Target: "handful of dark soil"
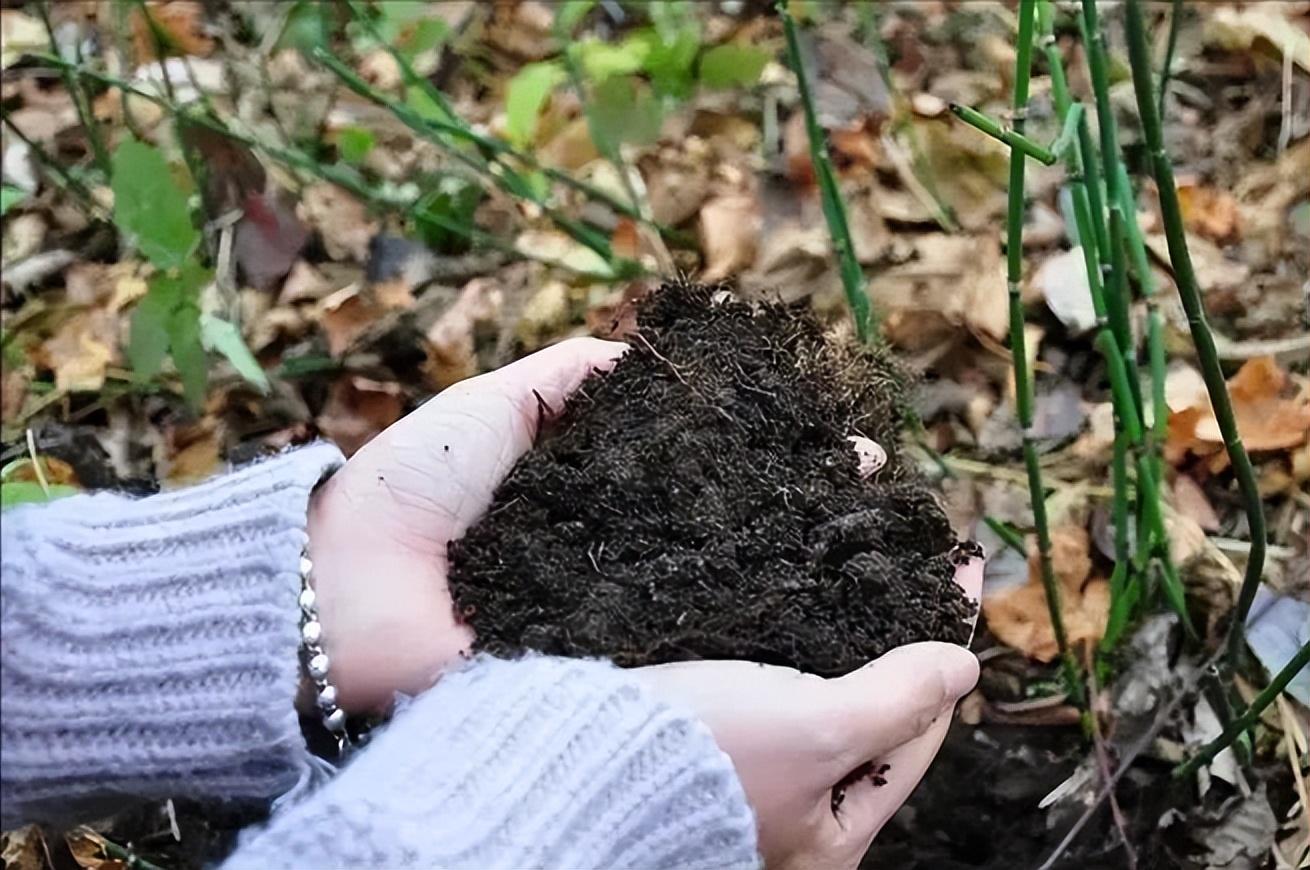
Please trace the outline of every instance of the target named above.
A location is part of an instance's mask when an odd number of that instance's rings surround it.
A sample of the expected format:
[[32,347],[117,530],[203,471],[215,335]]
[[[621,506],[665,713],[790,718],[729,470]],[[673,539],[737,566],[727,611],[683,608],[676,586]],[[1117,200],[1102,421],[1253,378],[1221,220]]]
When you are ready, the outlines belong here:
[[[952,580],[954,536],[942,509],[895,455],[903,409],[901,381],[886,358],[830,341],[810,315],[776,304],[753,305],[718,298],[711,288],[671,283],[651,296],[638,310],[639,333],[612,372],[589,379],[502,484],[487,515],[451,548],[453,592],[482,649],[501,654],[531,649],[553,654],[607,656],[625,667],[690,659],[738,658],[785,665],[822,675],[840,675],[900,644],[931,639],[965,643],[973,607]],[[888,451],[889,462],[873,479],[861,480],[849,435],[870,436]]]

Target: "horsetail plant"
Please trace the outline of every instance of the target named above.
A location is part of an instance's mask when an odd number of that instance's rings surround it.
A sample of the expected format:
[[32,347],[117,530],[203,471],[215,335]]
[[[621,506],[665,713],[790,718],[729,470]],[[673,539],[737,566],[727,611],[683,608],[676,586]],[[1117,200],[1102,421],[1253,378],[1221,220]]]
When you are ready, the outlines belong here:
[[[1022,240],[1025,205],[1025,167],[1030,151],[1012,145],[1010,155],[1006,245],[1010,341],[1014,373],[1016,414],[1022,431],[1022,445],[1038,547],[1040,576],[1068,690],[1071,696],[1081,701],[1083,694],[1077,664],[1069,645],[1063,621],[1061,592],[1052,567],[1049,525],[1045,507],[1045,489],[1033,429],[1034,386],[1027,359],[1024,309],[1021,293],[1023,259]],[[1019,12],[1019,36],[1013,94],[1013,132],[1023,139],[1029,95],[1036,0],[1021,0]]]
[[1208,394],[1243,501],[1249,527],[1250,552],[1228,633],[1228,655],[1230,664],[1235,667],[1241,654],[1245,620],[1259,585],[1266,553],[1266,524],[1254,469],[1238,431],[1231,401],[1213,336],[1207,321],[1198,281],[1190,257],[1172,165],[1164,146],[1161,116],[1154,92],[1153,76],[1141,0],[1127,0],[1125,25],[1134,89],[1159,198],[1162,218],[1171,263]]
[[845,209],[827,146],[825,134],[818,122],[812,89],[805,68],[795,23],[788,9],[786,0],[782,0],[777,7],[784,27],[789,65],[796,74],[804,113],[811,160],[819,189],[823,210],[838,263],[844,292],[853,317],[857,337],[862,344],[874,341],[877,336],[872,308],[866,291],[863,271],[857,259]]
[[[1162,325],[1154,305],[1154,285],[1136,215],[1136,205],[1120,153],[1108,95],[1107,65],[1094,2],[1084,4],[1081,24],[1088,43],[1089,66],[1098,104],[1099,153],[1084,109],[1070,95],[1062,56],[1053,34],[1053,6],[1050,0],[1040,0],[1037,10],[1037,36],[1049,68],[1055,109],[1062,126],[1057,141],[1049,149],[1023,135],[1023,110],[1016,101],[1014,127],[1007,129],[974,109],[952,106],[956,116],[1011,147],[1011,219],[1022,195],[1022,172],[1014,169],[1014,159],[1027,155],[1046,163],[1050,157],[1066,160],[1075,226],[1097,323],[1094,345],[1104,359],[1114,409],[1116,430],[1112,468],[1116,563],[1111,579],[1111,612],[1101,649],[1110,650],[1142,599],[1145,579],[1152,570],[1159,573],[1163,594],[1193,636],[1182,584],[1170,559],[1160,496],[1163,467],[1158,451],[1165,415],[1163,396],[1164,361]],[[1129,256],[1152,313],[1149,341],[1152,378],[1150,429],[1137,366],[1137,348],[1129,323]],[[1030,58],[1033,33],[1020,5],[1019,64]],[[1137,530],[1135,552],[1129,557],[1129,508],[1134,502]],[[1011,309],[1012,353],[1022,326],[1022,310]],[[1026,373],[1026,360],[1015,356],[1016,382]],[[1016,86],[1027,90],[1027,69],[1016,71]],[[1136,481],[1135,501],[1130,498],[1130,460]],[[1011,234],[1010,256],[1022,256]],[[1011,281],[1018,281],[1018,268],[1007,268]],[[1041,489],[1032,491],[1035,511]]]

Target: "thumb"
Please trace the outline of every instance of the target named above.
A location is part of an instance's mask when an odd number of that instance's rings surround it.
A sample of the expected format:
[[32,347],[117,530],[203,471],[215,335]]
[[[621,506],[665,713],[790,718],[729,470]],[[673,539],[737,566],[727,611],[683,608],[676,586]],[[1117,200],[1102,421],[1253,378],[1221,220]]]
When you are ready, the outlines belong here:
[[864,762],[874,760],[925,733],[938,718],[949,713],[950,707],[976,684],[979,672],[978,660],[968,649],[952,644],[939,642],[922,642],[896,648],[862,668],[828,683],[837,696],[835,700],[843,750],[834,761],[834,770],[838,778]]

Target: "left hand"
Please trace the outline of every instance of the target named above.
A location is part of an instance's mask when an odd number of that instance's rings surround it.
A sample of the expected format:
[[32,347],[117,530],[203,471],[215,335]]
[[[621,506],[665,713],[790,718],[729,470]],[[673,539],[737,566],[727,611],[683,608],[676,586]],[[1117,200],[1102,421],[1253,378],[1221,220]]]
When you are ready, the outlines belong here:
[[465,655],[473,642],[472,629],[456,617],[448,581],[447,545],[466,531],[490,506],[493,494],[518,459],[533,445],[542,413],[561,410],[568,396],[595,370],[608,370],[627,347],[621,343],[582,338],[562,342],[493,372],[453,385],[375,438],[314,493],[309,512],[309,552],[314,564],[314,585],[334,682],[343,708],[351,712],[385,708],[397,692],[416,694],[430,687],[444,667]]

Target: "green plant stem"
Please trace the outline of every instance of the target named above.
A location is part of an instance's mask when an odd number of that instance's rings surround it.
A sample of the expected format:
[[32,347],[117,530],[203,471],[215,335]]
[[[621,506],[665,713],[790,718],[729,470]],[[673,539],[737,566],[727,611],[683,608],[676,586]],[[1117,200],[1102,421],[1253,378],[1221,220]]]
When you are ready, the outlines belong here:
[[1165,111],[1168,88],[1172,72],[1172,67],[1178,39],[1183,8],[1182,0],[1172,0],[1170,20],[1165,56],[1161,67],[1158,106],[1158,111],[1161,118],[1165,117]]
[[1262,575],[1266,551],[1266,527],[1263,507],[1253,466],[1240,437],[1214,339],[1206,318],[1201,292],[1191,260],[1171,162],[1164,147],[1162,125],[1153,91],[1153,76],[1141,0],[1127,0],[1125,25],[1136,98],[1160,201],[1163,225],[1180,298],[1184,308],[1211,404],[1241,493],[1248,522],[1251,545],[1246,568],[1229,629],[1229,661],[1235,667],[1241,652],[1245,621]]
[[[1120,635],[1140,595],[1141,577],[1150,562],[1152,546],[1157,549],[1166,595],[1191,635],[1193,630],[1176,573],[1168,557],[1167,538],[1159,503],[1160,464],[1145,441],[1136,371],[1130,338],[1126,354],[1110,325],[1111,310],[1107,297],[1113,295],[1116,303],[1126,302],[1124,238],[1137,230],[1135,222],[1129,231],[1122,206],[1112,213],[1109,225],[1102,209],[1096,148],[1084,117],[1078,124],[1078,146],[1064,154],[1070,179],[1074,216],[1088,279],[1089,289],[1098,324],[1094,345],[1104,358],[1111,385],[1117,437],[1124,439],[1123,447],[1134,454],[1138,479],[1137,496],[1138,535],[1135,559],[1123,562],[1112,591],[1111,622],[1106,631],[1111,644]],[[1069,93],[1062,58],[1048,25],[1052,16],[1044,16],[1042,41],[1051,72],[1053,100],[1062,123],[1067,122],[1075,106]],[[1126,475],[1115,475],[1116,499],[1127,503]],[[1126,517],[1118,517],[1116,528],[1126,527]],[[1114,284],[1113,293],[1106,292],[1105,280]],[[1116,173],[1123,174],[1122,165],[1116,161]],[[1120,268],[1102,268],[1107,264]],[[1119,322],[1126,325],[1126,315]]]
[[1188,760],[1173,769],[1174,778],[1183,778],[1193,774],[1231,744],[1257,721],[1264,711],[1299,673],[1310,664],[1310,642],[1306,642],[1242,713],[1232,720],[1219,736],[1210,741]]
[[[1127,284],[1123,274],[1124,261],[1122,247],[1114,237],[1115,209],[1121,206],[1119,194],[1121,160],[1116,118],[1110,96],[1108,61],[1104,38],[1100,26],[1096,0],[1082,0],[1082,32],[1089,71],[1096,103],[1100,148],[1099,154],[1110,218],[1108,228],[1108,248],[1102,249],[1101,262],[1109,271],[1104,283],[1111,327],[1131,372],[1135,373],[1135,351],[1128,316]],[[1134,385],[1134,397],[1140,390]]]
[[[477,132],[456,113],[444,94],[425,77],[420,75],[403,53],[381,38],[372,19],[357,0],[345,0],[352,16],[393,56],[408,86],[417,87],[449,117],[449,121],[419,117],[423,128],[415,130],[450,155],[465,162],[469,155],[447,141],[447,137],[472,144],[482,151],[490,162],[501,166],[505,172],[518,172],[510,161],[517,162],[531,171],[540,172],[548,178],[612,208],[630,218],[646,223],[670,240],[679,243],[690,243],[685,234],[644,217],[639,208],[561,170],[541,164],[535,157],[508,144]],[[395,102],[371,87],[331,55],[327,55],[336,64],[327,64],[339,77],[341,68],[352,73],[352,77],[364,90],[344,78],[344,82],[355,92],[376,103],[390,109]],[[469,163],[480,171],[487,171],[486,164],[477,165]]]
[[[76,75],[70,73],[66,67],[61,67],[61,74],[79,119],[84,129],[97,165],[108,179],[112,173],[112,165],[109,153],[103,139],[99,125],[92,112],[90,100]],[[62,58],[48,8],[49,0],[40,0],[35,6],[47,33],[51,54]]]
[[[1120,178],[1119,194],[1126,220],[1124,225],[1127,247],[1142,297],[1146,302],[1148,310],[1147,344],[1152,388],[1152,423],[1150,433],[1156,448],[1163,444],[1166,436],[1168,411],[1164,388],[1166,375],[1167,357],[1164,342],[1163,319],[1158,307],[1155,278],[1137,218],[1137,204],[1135,195],[1122,161],[1119,165]],[[1157,456],[1157,480],[1163,480],[1163,456]]]
[[103,209],[83,182],[57,161],[37,142],[28,137],[10,118],[7,111],[0,115],[0,121],[21,141],[28,146],[37,162],[45,168],[58,186],[74,195],[81,200],[90,215],[97,217],[108,217]]
[[983,516],[983,521],[1002,541],[1006,545],[1022,556],[1027,557],[1027,548],[1022,537],[1010,526],[1006,523],[991,516]]
[[[1016,415],[1023,434],[1022,446],[1038,543],[1039,568],[1054,636],[1058,647],[1068,691],[1081,704],[1084,695],[1076,661],[1070,649],[1063,620],[1061,591],[1053,572],[1049,527],[1045,506],[1045,492],[1036,445],[1032,434],[1034,397],[1034,385],[1027,358],[1024,309],[1021,291],[1023,255],[1022,242],[1025,207],[1025,166],[1029,151],[1012,145],[1010,153],[1006,240],[1010,343],[1015,382]],[[1019,11],[1019,29],[1012,105],[1014,122],[1012,141],[1022,140],[1029,97],[1036,0],[1021,0]],[[971,115],[982,115],[966,108],[952,106],[958,116],[972,124]]]
[[[372,205],[382,208],[412,213],[415,206],[415,198],[385,192],[354,169],[338,164],[325,164],[306,152],[263,141],[231,129],[213,118],[175,106],[166,99],[140,89],[121,79],[91,70],[77,69],[78,75],[154,103],[176,117],[181,118],[267,155],[287,165],[301,170],[312,176],[339,186]],[[555,259],[525,254],[510,243],[475,227],[464,226],[429,213],[425,217],[444,229],[473,243],[499,250],[516,259],[530,259],[549,266],[587,275],[593,274]],[[38,55],[42,61],[55,65],[69,65],[60,58]]]
[[778,7],[785,33],[789,63],[797,76],[805,120],[811,159],[820,191],[822,205],[837,260],[847,301],[852,313],[857,337],[861,343],[869,343],[875,336],[873,311],[865,287],[863,271],[857,260],[845,209],[827,147],[825,134],[818,123],[812,90],[804,66],[795,23],[784,0]]
[[1007,128],[994,119],[979,111],[968,106],[952,103],[949,108],[956,117],[973,127],[1005,144],[1013,150],[1024,154],[1047,166],[1054,165],[1057,161],[1057,156],[1051,149],[1036,142],[1024,135],[1022,131],[1024,120],[1022,116],[1016,115],[1013,120],[1014,126]]
[[[505,193],[532,201],[558,226],[578,242],[591,249],[609,263],[615,260],[608,238],[602,233],[559,212],[510,169],[508,174],[489,173],[486,162],[456,148],[450,148],[447,152],[483,177],[489,179]],[[440,134],[414,109],[380,93],[331,54],[317,47],[312,54],[318,62],[327,67],[351,90],[385,108],[410,129],[432,140],[440,140]]]

